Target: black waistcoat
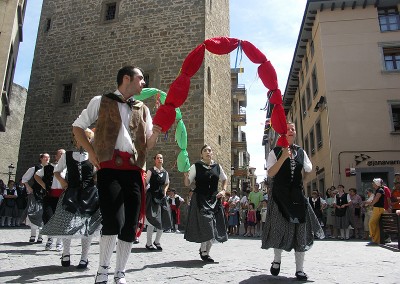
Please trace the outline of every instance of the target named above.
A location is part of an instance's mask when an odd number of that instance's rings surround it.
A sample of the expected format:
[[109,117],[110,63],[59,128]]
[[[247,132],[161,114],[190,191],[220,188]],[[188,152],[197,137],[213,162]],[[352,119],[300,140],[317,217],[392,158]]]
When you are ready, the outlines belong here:
[[210,199],[218,193],[218,184],[219,180],[220,170],[219,164],[214,164],[209,166],[202,162],[203,161],[199,161],[195,163],[196,171],[196,178],[195,176],[196,187],[194,191],[198,194],[203,195],[206,199]]
[[[286,159],[273,179],[272,194],[274,200],[277,204],[279,209],[282,214],[289,222],[296,223],[304,223],[307,209],[307,201],[305,197],[304,198],[303,187],[302,174],[304,158],[304,153],[303,149],[296,145],[293,145],[292,151],[294,154],[295,167],[293,173],[293,177],[292,179],[291,171],[290,158]],[[278,160],[282,153],[282,147],[275,147],[273,150]]]
[[[82,186],[84,188],[94,186],[93,171],[93,165],[87,160],[80,162],[73,159],[72,155],[73,151],[66,151],[66,162],[68,173],[68,187],[74,188]],[[81,172],[78,170],[81,169]]]
[[163,186],[165,185],[167,176],[167,172],[163,169],[159,172],[157,172],[154,168],[150,168],[152,169],[149,169],[152,173],[149,181],[150,187],[148,190],[152,193],[153,197],[160,199],[164,197],[164,193]]

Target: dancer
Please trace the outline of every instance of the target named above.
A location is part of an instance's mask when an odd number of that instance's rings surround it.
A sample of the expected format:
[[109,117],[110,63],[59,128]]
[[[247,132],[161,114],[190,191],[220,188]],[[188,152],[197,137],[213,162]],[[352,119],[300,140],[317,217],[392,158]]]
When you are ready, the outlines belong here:
[[262,249],[274,248],[274,258],[270,271],[272,275],[276,276],[280,273],[281,258],[282,250],[290,251],[295,249],[296,271],[295,275],[298,280],[307,280],[308,276],[303,272],[303,267],[305,251],[309,250],[313,243],[315,235],[321,238],[325,235],[311,207],[308,203],[303,193],[302,169],[311,173],[312,165],[307,155],[303,149],[294,143],[296,135],[295,125],[289,121],[287,124],[287,138],[290,145],[288,148],[276,147],[270,152],[267,161],[267,173],[269,177],[273,178],[272,193],[269,197],[269,201],[265,226],[262,235]]
[[[97,184],[99,195],[100,209],[102,216],[102,235],[100,241],[99,268],[95,279],[95,283],[107,283],[111,257],[118,237],[118,243],[116,251],[116,266],[114,276],[115,283],[126,283],[125,276],[125,269],[134,239],[138,223],[139,217],[144,218],[145,209],[144,180],[144,172],[147,150],[153,148],[161,131],[161,127],[153,125],[149,110],[142,101],[134,100],[132,96],[140,94],[145,84],[143,72],[140,68],[132,66],[125,66],[118,71],[117,78],[118,89],[113,93],[94,97],[73,124],[73,132],[77,141],[87,150],[91,162],[98,169],[97,176]],[[96,136],[92,147],[83,131],[96,121]]]
[[[189,172],[184,173],[184,185],[189,187],[191,183],[195,182],[195,188],[191,200],[191,205],[189,211],[184,237],[187,241],[192,242],[201,243],[199,251],[201,259],[206,262],[215,262],[209,255],[213,240],[220,242],[228,241],[227,230],[224,213],[221,202],[221,198],[225,193],[227,185],[227,178],[221,166],[212,160],[213,153],[210,146],[204,145],[201,149],[201,160],[197,162],[190,167]],[[218,192],[218,183],[220,180],[222,184],[222,191]]]
[[[94,168],[88,159],[88,153],[83,151],[80,144],[74,140],[76,148],[82,150],[74,151],[68,151],[62,155],[54,170],[54,175],[60,184],[61,188],[66,190],[60,197],[55,213],[42,229],[42,234],[57,237],[61,237],[63,242],[63,251],[61,261],[61,265],[65,267],[70,266],[70,247],[72,238],[81,238],[81,243],[82,247],[81,256],[77,269],[83,269],[87,267],[89,262],[88,255],[93,235],[100,230],[101,216],[98,201],[98,191],[95,185],[94,178]],[[93,133],[90,129],[86,129],[85,133],[89,142],[93,137]],[[67,169],[68,173],[68,178],[66,181],[64,173]]]
[[[146,178],[146,183],[148,188],[146,194],[146,213],[147,235],[147,242],[145,248],[149,250],[158,250],[162,251],[160,241],[163,231],[171,228],[171,220],[170,213],[166,209],[166,192],[169,186],[169,176],[167,171],[163,167],[163,155],[159,153],[154,156],[155,166],[147,171]],[[157,229],[156,236],[154,243],[152,242],[152,238],[154,227]]]
[[[66,152],[63,148],[56,151],[55,158],[55,162],[47,165],[42,168],[35,173],[34,178],[41,186],[45,190],[46,194],[43,199],[43,221],[44,225],[48,222],[53,215],[56,210],[57,205],[59,198],[63,191],[61,185],[54,175],[54,169],[62,155]],[[53,238],[49,237],[45,246],[45,250],[51,250],[53,243]],[[61,238],[57,238],[56,245],[56,250],[61,251],[63,246]],[[64,179],[66,172],[66,168],[61,174]]]
[[173,223],[172,230],[176,233],[180,233],[179,227],[180,223],[180,208],[181,204],[185,202],[185,201],[180,195],[176,194],[176,190],[171,188],[172,189],[168,190],[169,195],[167,198],[167,200],[171,209],[172,223]]
[[40,154],[39,165],[29,168],[23,176],[22,178],[22,182],[25,186],[27,190],[28,196],[28,218],[30,222],[31,230],[31,236],[28,242],[35,242],[36,236],[36,230],[39,230],[37,241],[37,243],[42,243],[43,239],[41,233],[41,228],[43,224],[42,216],[43,212],[43,198],[45,194],[44,190],[34,178],[33,181],[32,188],[29,184],[29,182],[37,171],[49,163],[50,157],[48,153]]

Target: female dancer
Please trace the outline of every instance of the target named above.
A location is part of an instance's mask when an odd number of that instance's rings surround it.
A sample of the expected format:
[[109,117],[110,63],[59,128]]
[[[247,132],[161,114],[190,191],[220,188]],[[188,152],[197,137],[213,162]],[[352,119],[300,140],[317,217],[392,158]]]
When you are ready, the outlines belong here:
[[295,125],[289,121],[287,124],[287,137],[290,147],[286,148],[276,147],[269,153],[267,164],[268,177],[273,178],[272,193],[268,206],[266,222],[262,236],[262,249],[274,248],[274,258],[270,271],[272,275],[276,276],[280,273],[281,258],[282,250],[290,251],[295,249],[296,271],[295,275],[298,280],[307,280],[308,276],[303,272],[304,257],[305,251],[309,250],[313,243],[315,235],[321,238],[325,235],[310,205],[307,201],[303,193],[302,169],[311,173],[312,165],[307,155],[303,149],[294,143],[296,134]]
[[[219,242],[223,242],[228,239],[224,213],[221,203],[221,198],[225,193],[227,185],[227,178],[221,166],[212,160],[212,150],[210,146],[204,145],[201,149],[201,160],[191,166],[189,172],[184,173],[184,184],[189,187],[191,183],[195,182],[195,188],[191,200],[191,205],[189,211],[184,237],[187,241],[192,242],[201,243],[199,252],[202,260],[208,262],[215,262],[209,255],[213,239]],[[218,182],[222,181],[222,191],[218,192]]]
[[[63,251],[61,261],[62,266],[66,267],[70,266],[70,252],[71,238],[81,238],[82,248],[81,259],[77,267],[79,269],[85,269],[88,265],[88,254],[93,234],[99,230],[101,218],[98,202],[98,195],[94,180],[94,167],[89,161],[88,153],[83,151],[68,151],[63,154],[54,170],[54,174],[65,191],[60,197],[55,213],[43,228],[42,233],[45,235],[63,237]],[[67,191],[77,189],[81,191],[76,199]],[[86,129],[85,134],[89,141],[93,138],[93,133],[90,129]],[[66,167],[68,174],[68,180],[62,178],[61,173]],[[80,144],[75,139],[75,144],[78,149],[82,149]],[[77,206],[74,206],[68,201],[72,201]]]
[[[166,204],[166,192],[169,186],[169,176],[167,171],[163,167],[163,155],[159,153],[154,156],[155,166],[147,171],[146,178],[146,183],[148,187],[146,194],[146,212],[147,234],[147,238],[146,249],[151,250],[162,250],[160,243],[160,241],[163,231],[171,228],[171,218],[169,213],[164,209]],[[154,243],[152,243],[152,237],[155,226],[157,230],[156,237]]]

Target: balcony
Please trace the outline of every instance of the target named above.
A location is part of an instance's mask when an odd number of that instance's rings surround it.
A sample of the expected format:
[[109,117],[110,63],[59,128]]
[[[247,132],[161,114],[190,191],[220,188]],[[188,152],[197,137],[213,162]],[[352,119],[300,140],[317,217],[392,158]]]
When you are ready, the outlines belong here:
[[247,142],[245,141],[231,141],[231,147],[233,150],[237,150],[239,152],[243,152],[247,151]]
[[231,121],[235,127],[241,126],[245,126],[246,124],[246,115],[245,113],[243,114],[232,114],[231,117]]
[[248,170],[245,168],[238,168],[240,169],[235,169],[234,172],[233,176],[238,177],[247,177],[248,175]]
[[232,96],[232,98],[234,102],[238,102],[241,107],[246,107],[247,105],[247,93],[244,84],[238,84],[234,86],[233,85],[231,90]]

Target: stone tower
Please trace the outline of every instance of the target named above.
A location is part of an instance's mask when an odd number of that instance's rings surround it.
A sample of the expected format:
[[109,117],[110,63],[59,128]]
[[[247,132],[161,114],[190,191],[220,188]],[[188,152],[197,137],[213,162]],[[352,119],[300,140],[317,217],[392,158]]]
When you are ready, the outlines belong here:
[[[38,33],[30,82],[18,164],[18,172],[22,173],[30,166],[37,162],[39,153],[48,152],[52,155],[59,148],[71,149],[71,125],[93,96],[116,90],[116,76],[118,69],[124,65],[132,64],[143,68],[149,87],[157,88],[167,92],[170,85],[178,74],[183,61],[191,50],[208,38],[219,36],[229,36],[229,0],[165,0],[161,1],[137,0],[89,0],[85,1],[67,0],[44,0]],[[188,99],[181,108],[182,116],[188,132],[188,150],[191,164],[200,158],[200,149],[204,143],[210,144],[214,151],[214,158],[220,163],[229,177],[231,162],[231,92],[229,55],[219,56],[206,52],[203,65],[192,79]],[[160,136],[157,148],[149,153],[148,166],[152,166],[154,153],[161,152],[164,156],[164,166],[170,172],[171,187],[176,188],[179,194],[186,196],[188,190],[183,187],[183,175],[177,171],[176,158],[180,150],[175,141],[175,124],[166,135]],[[154,116],[155,99],[151,98],[145,101]]]

